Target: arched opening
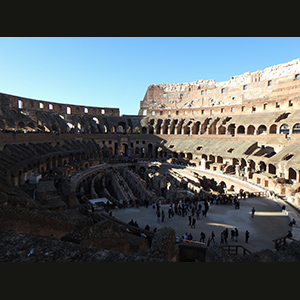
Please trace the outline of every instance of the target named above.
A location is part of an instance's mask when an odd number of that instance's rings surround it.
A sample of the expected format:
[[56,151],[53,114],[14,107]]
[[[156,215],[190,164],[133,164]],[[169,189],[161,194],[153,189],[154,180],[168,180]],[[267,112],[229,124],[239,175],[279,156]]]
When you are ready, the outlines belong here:
[[274,124],[270,126],[269,133],[272,134],[276,134],[277,132],[277,126],[278,125]]
[[56,124],[52,124],[51,127],[51,131],[54,132],[58,132],[58,128]]
[[209,162],[210,160],[213,164],[215,161],[215,156],[213,155],[209,155]]
[[272,174],[276,174],[276,169],[275,165],[271,164],[269,164],[269,173]]
[[184,133],[188,135],[190,134],[190,127],[188,126],[186,126],[184,130]]
[[152,159],[153,155],[153,144],[149,143],[148,145],[148,149],[147,153],[148,151],[148,157],[149,155]]
[[237,134],[245,134],[245,127],[242,125],[240,125],[237,130]]
[[149,134],[154,134],[154,130],[153,126],[149,126]]
[[250,135],[254,135],[255,129],[256,128],[252,125],[249,125],[247,129],[247,134]]
[[289,134],[289,125],[287,124],[283,124],[282,126],[281,124],[280,130],[280,134]]
[[120,154],[126,156],[128,155],[128,145],[126,143],[122,143],[121,146],[120,150]]
[[199,133],[200,123],[198,120],[196,123],[195,122],[192,128],[192,134],[198,134]]
[[296,180],[297,176],[297,175],[296,171],[292,168],[289,168],[288,175],[288,179],[291,180]]
[[187,158],[188,160],[192,160],[193,158],[193,154],[191,153],[187,153]]
[[98,125],[99,123],[99,119],[95,117],[93,117],[93,121]]
[[141,133],[141,129],[137,126],[134,128],[134,132],[132,133],[139,134]]
[[24,130],[26,128],[25,123],[21,121],[21,123],[20,121],[17,125],[17,130]]
[[166,119],[164,122],[163,127],[163,134],[168,134],[168,130],[170,123],[171,120],[170,119]]
[[235,134],[235,124],[230,124],[228,127],[228,134],[232,135],[233,137]]
[[145,127],[142,127],[142,134],[147,134],[147,127],[143,126]]
[[161,130],[161,127],[162,121],[160,118],[157,122],[155,133],[158,134],[160,134]]
[[175,119],[171,122],[170,129],[170,134],[175,134],[175,127],[178,122],[178,121],[179,120]]
[[221,156],[217,156],[217,163],[223,163],[223,158]]
[[265,172],[267,167],[265,163],[266,162],[260,161],[259,164],[260,172]]
[[221,134],[226,134],[226,127],[222,125],[218,128],[218,134],[223,135]]
[[34,131],[36,128],[33,122],[29,122],[27,127],[28,131]]
[[225,182],[223,181],[222,181],[218,184],[217,191],[222,194],[226,192],[227,186]]
[[265,125],[261,125],[258,127],[257,134],[259,135],[267,131],[267,127]]
[[117,133],[125,133],[125,123],[123,122],[119,122],[121,123],[118,123],[117,129]]
[[300,132],[300,123],[296,123],[293,127],[292,132],[294,134],[299,134]]

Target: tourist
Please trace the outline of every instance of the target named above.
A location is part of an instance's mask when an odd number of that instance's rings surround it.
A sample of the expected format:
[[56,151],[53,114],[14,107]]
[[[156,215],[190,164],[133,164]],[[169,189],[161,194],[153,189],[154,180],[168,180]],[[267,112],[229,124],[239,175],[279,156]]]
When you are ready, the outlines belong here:
[[206,213],[205,210],[202,210],[202,214],[201,221],[204,217],[205,215],[206,217]]
[[168,209],[168,218],[171,219],[171,214],[172,208],[171,203]]
[[296,222],[294,218],[293,218],[291,222],[290,220],[289,226],[292,226],[296,224]]
[[221,239],[220,243],[223,244],[224,244],[224,231],[222,231],[220,235]]
[[283,214],[287,213],[286,212],[286,205],[282,205],[282,208],[281,209]]
[[156,215],[157,213],[157,223],[161,224],[160,217],[160,211],[158,208]]
[[210,241],[213,241],[215,243],[214,237],[215,237],[214,231],[212,231],[211,234]]
[[206,243],[205,242],[205,240],[206,236],[204,232],[201,232],[200,237],[200,242]]
[[248,230],[246,230],[245,235],[245,242],[248,243],[248,240],[250,236],[250,234]]
[[227,244],[227,240],[229,233],[228,234],[228,229],[227,227],[224,231],[224,240],[225,244]]
[[165,218],[165,214],[163,209],[162,211],[162,220],[161,220],[163,224]]
[[195,230],[196,219],[194,215],[193,215],[191,228],[194,228]]
[[293,235],[291,231],[289,230],[286,236],[286,237],[291,238],[292,238]]
[[235,230],[233,228],[231,231],[231,241],[234,241],[235,234]]
[[189,226],[191,226],[192,219],[190,211],[188,215],[189,222]]
[[235,239],[236,237],[235,241],[238,242],[238,239],[239,233],[237,228],[235,228]]
[[256,211],[254,207],[253,207],[251,211],[252,213],[251,218],[254,218],[255,211]]

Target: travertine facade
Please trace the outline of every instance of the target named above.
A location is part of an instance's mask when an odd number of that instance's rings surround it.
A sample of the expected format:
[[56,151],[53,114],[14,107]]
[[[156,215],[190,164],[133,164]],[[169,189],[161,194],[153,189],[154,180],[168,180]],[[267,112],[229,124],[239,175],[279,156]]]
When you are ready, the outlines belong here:
[[261,111],[284,110],[288,107],[293,106],[298,107],[300,84],[300,58],[290,62],[270,67],[262,71],[260,70],[252,73],[248,72],[237,76],[232,76],[230,80],[221,82],[215,82],[215,80],[199,80],[191,83],[150,85],[140,106],[139,115],[156,116],[189,116],[237,114],[245,114],[254,111]]

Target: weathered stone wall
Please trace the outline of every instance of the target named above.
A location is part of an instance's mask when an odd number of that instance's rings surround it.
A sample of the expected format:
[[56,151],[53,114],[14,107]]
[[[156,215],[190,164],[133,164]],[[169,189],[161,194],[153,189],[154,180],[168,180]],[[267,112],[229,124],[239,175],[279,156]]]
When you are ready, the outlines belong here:
[[235,113],[239,112],[246,113],[252,112],[254,103],[256,111],[266,109],[265,104],[268,106],[268,110],[285,110],[286,102],[290,105],[286,100],[293,101],[293,106],[299,108],[300,76],[300,58],[290,62],[270,67],[262,71],[260,70],[252,73],[248,72],[237,76],[232,76],[230,80],[221,82],[215,82],[215,80],[199,80],[189,83],[162,84],[154,85],[150,85],[147,90],[144,98],[140,105],[139,115],[145,115],[145,110],[147,116],[191,116]]

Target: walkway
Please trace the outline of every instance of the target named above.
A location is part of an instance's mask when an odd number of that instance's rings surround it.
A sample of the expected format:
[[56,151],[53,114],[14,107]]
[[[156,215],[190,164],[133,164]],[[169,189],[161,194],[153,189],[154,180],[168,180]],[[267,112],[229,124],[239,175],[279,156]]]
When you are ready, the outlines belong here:
[[[237,244],[242,245],[251,251],[259,251],[267,248],[274,249],[274,244],[272,240],[285,235],[291,228],[288,224],[290,220],[289,217],[281,212],[281,207],[275,202],[267,198],[263,198],[255,197],[244,200],[240,200],[240,209],[235,209],[233,205],[218,205],[214,204],[210,206],[207,217],[196,222],[196,228],[192,230],[188,223],[188,216],[183,217],[175,214],[173,221],[168,218],[168,204],[162,205],[166,217],[164,223],[158,225],[156,215],[151,206],[147,208],[143,207],[138,208],[114,209],[113,211],[114,217],[128,223],[132,219],[138,222],[139,227],[143,228],[148,224],[152,231],[156,226],[158,230],[164,226],[170,226],[175,229],[176,234],[181,236],[185,233],[191,233],[196,241],[200,241],[200,232],[203,231],[206,235],[206,241],[212,230],[214,230],[216,243],[220,243],[220,234],[225,228],[229,228],[229,233],[228,244]],[[238,242],[232,242],[230,238],[230,229],[237,227],[239,231],[239,237]],[[249,243],[245,243],[245,232],[247,229],[250,233]],[[256,212],[254,218],[251,218],[251,210],[254,205]]]

